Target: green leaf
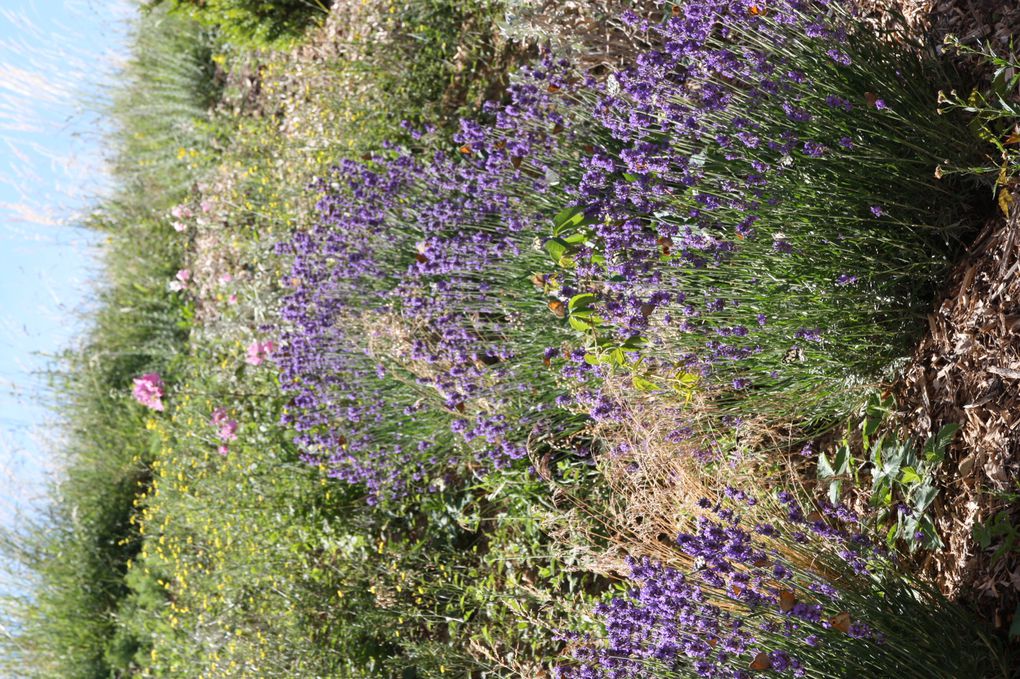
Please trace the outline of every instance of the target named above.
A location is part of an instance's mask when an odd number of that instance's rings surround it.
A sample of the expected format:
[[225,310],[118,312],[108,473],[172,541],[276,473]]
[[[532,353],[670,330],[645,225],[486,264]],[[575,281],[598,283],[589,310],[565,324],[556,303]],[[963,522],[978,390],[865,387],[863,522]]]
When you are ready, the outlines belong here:
[[881,424],[890,413],[895,405],[895,400],[891,397],[884,399],[877,394],[873,393],[868,400],[865,411],[865,418],[861,425],[861,428],[865,446],[870,445],[870,437],[873,436]]
[[883,472],[894,479],[898,474],[904,459],[906,452],[906,447],[902,444],[886,447],[883,451]]
[[563,209],[553,217],[554,232],[557,236],[565,227],[571,226],[579,214],[583,219],[583,208],[578,206],[571,206]]
[[572,297],[568,303],[568,307],[569,311],[573,312],[580,309],[588,309],[596,300],[595,295],[590,293],[582,293]]
[[643,347],[646,341],[641,335],[631,335],[621,346],[621,348],[629,350],[635,350]]
[[922,483],[922,478],[916,471],[914,468],[908,466],[902,468],[899,482],[905,485],[916,484]]
[[924,448],[924,454],[926,459],[932,462],[941,462],[944,458],[946,449],[961,426],[956,423],[950,423],[945,425],[933,436],[926,441]]
[[889,549],[894,549],[899,530],[899,526],[895,524],[888,529],[886,537],[886,543]]
[[543,247],[549,254],[553,260],[557,262],[565,255],[569,254],[571,247],[567,242],[560,238],[552,238],[545,241]]
[[572,231],[577,228],[595,223],[596,220],[586,217],[584,213],[584,208],[575,206],[563,209],[553,217],[553,232],[554,236],[558,236],[563,233]]
[[848,474],[850,465],[851,455],[850,449],[848,444],[844,443],[837,447],[834,463],[835,465],[835,474],[840,475]]
[[690,388],[694,388],[700,381],[700,375],[696,373],[686,372],[681,372],[677,379],[682,386]]
[[935,486],[929,485],[922,485],[915,491],[913,498],[914,502],[912,503],[915,510],[919,513],[924,512],[937,496],[938,490]]
[[575,315],[571,315],[568,320],[571,327],[581,332],[586,332],[595,328],[595,326],[584,317]]
[[817,478],[820,480],[825,480],[835,476],[835,472],[827,457],[823,451],[819,456],[817,467]]
[[974,525],[972,529],[972,533],[973,539],[977,542],[981,549],[985,549],[990,546],[992,538],[992,531],[989,525],[979,523]]
[[647,379],[635,374],[632,377],[633,386],[637,389],[643,391],[655,391],[660,389],[659,386]]
[[830,483],[828,490],[828,495],[829,501],[833,504],[837,504],[841,493],[841,489],[842,481],[837,480]]

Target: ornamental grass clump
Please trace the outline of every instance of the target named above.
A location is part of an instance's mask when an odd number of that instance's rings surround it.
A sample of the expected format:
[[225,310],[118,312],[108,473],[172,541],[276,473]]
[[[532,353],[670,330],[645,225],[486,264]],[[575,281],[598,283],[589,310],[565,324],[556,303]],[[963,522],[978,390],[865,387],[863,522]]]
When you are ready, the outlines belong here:
[[629,559],[629,591],[597,606],[594,613],[604,631],[573,638],[572,659],[559,668],[560,677],[735,677],[750,677],[762,672],[792,677],[1009,677],[1013,667],[1008,651],[970,615],[929,587],[910,581],[862,531],[857,519],[847,508],[828,505],[806,514],[794,498],[784,493],[763,512],[753,497],[729,488],[724,503],[701,502],[704,512],[691,531],[677,536],[675,561],[686,565],[678,568],[641,559]]
[[939,166],[964,165],[977,149],[954,118],[934,115],[937,90],[953,80],[928,52],[882,40],[850,13],[848,3],[824,0],[689,0],[669,6],[666,20],[651,24],[632,14],[622,18],[645,33],[650,47],[637,54],[631,67],[562,94],[566,126],[578,138],[587,137],[586,154],[576,167],[563,171],[565,199],[546,243],[571,289],[593,296],[577,319],[605,364],[637,366],[647,388],[663,387],[684,374],[700,375],[723,415],[757,414],[804,423],[830,423],[857,404],[849,388],[874,382],[907,353],[912,338],[922,330],[930,299],[971,225],[968,188],[940,177]]

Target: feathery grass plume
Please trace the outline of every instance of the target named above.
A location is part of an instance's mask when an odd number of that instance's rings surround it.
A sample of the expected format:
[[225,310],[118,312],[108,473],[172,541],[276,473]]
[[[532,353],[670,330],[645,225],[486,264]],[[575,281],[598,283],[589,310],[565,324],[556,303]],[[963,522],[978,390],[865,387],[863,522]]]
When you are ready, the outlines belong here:
[[223,82],[212,59],[216,39],[211,33],[189,19],[171,15],[161,8],[141,15],[135,22],[128,42],[132,51],[111,93],[108,113],[114,124],[117,139],[110,170],[120,183],[118,201],[133,200],[160,209],[169,209],[169,204],[152,206],[153,196],[183,197],[197,177],[216,159],[223,132],[213,121],[213,108],[221,93]]

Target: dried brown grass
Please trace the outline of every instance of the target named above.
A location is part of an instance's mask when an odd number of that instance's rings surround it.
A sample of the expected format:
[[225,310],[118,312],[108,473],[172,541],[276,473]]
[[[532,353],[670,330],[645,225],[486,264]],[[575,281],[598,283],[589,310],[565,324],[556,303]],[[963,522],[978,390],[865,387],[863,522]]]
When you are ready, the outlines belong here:
[[[601,390],[623,406],[619,419],[593,423],[587,433],[596,441],[595,463],[601,478],[601,493],[581,498],[558,486],[553,498],[558,511],[550,515],[547,528],[566,563],[614,579],[627,576],[626,558],[645,558],[675,568],[693,568],[693,560],[679,550],[675,537],[692,530],[698,517],[710,514],[697,503],[704,498],[714,503],[721,500],[728,485],[757,496],[764,501],[745,511],[747,521],[775,519],[776,506],[768,500],[773,488],[786,487],[796,475],[789,466],[797,461],[784,451],[792,434],[765,426],[764,422],[745,422],[737,446],[709,463],[703,454],[713,443],[695,435],[683,441],[669,435],[682,423],[705,417],[711,407],[710,393],[695,393],[686,405],[676,394],[647,392],[636,389],[627,375],[615,374],[606,379]],[[781,541],[761,541],[791,563],[816,572],[820,571],[812,556]],[[547,460],[537,457],[532,460],[539,473],[552,481]],[[758,454],[763,449],[771,451],[767,456]]]

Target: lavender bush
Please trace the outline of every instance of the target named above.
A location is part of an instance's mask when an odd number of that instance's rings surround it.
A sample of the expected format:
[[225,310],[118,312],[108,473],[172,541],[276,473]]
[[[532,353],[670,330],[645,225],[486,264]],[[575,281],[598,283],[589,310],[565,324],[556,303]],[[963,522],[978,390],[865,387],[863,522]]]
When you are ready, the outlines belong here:
[[521,74],[504,103],[487,105],[482,122],[464,121],[451,146],[426,131],[407,129],[417,148],[387,147],[359,162],[344,161],[319,185],[321,221],[279,248],[294,257],[284,318],[291,325],[278,357],[294,401],[288,415],[309,458],[349,481],[366,483],[374,498],[444,482],[444,476],[502,466],[524,456],[528,437],[565,436],[579,428],[578,413],[597,419],[619,417],[620,405],[598,388],[608,370],[630,370],[638,389],[700,390],[713,416],[826,425],[859,404],[857,395],[902,356],[966,226],[959,189],[935,179],[935,166],[971,153],[948,117],[931,116],[936,91],[946,77],[927,56],[878,41],[838,1],[782,0],[765,6],[748,0],[692,0],[664,7],[666,19],[653,25],[630,13],[620,19],[646,38],[631,66],[600,81],[551,56]]
[[[524,456],[527,437],[576,427],[576,416],[557,407],[556,396],[561,393],[551,359],[561,362],[559,346],[572,335],[557,321],[559,301],[542,293],[553,281],[536,272],[545,264],[544,254],[531,248],[535,235],[543,230],[540,213],[521,196],[548,192],[548,181],[521,167],[520,157],[538,146],[553,146],[526,130],[516,142],[483,154],[483,128],[465,120],[455,149],[423,158],[404,149],[391,148],[363,162],[344,161],[321,186],[320,224],[279,249],[294,255],[290,281],[296,288],[284,307],[284,318],[293,325],[280,353],[284,386],[295,393],[290,418],[311,461],[326,464],[337,477],[366,484],[374,497],[402,495],[411,484],[421,488],[467,466],[499,467]],[[511,91],[521,116],[533,118],[542,104],[531,84]],[[427,142],[430,133],[411,129],[412,136]]]
[[1007,652],[968,614],[931,589],[900,576],[891,560],[862,533],[856,517],[843,507],[825,506],[807,515],[793,497],[781,492],[779,511],[769,524],[753,521],[762,514],[748,495],[730,488],[725,506],[702,501],[707,513],[698,519],[694,532],[679,535],[676,542],[678,560],[692,565],[682,569],[651,563],[646,559],[630,559],[629,591],[598,606],[595,612],[605,631],[574,640],[573,660],[560,667],[560,677],[748,677],[763,671],[794,677],[1009,677],[1013,666]]
[[971,157],[975,146],[959,134],[959,121],[931,115],[937,89],[951,76],[939,70],[932,56],[881,42],[838,2],[790,0],[774,3],[689,0],[674,6],[664,22],[650,25],[633,14],[622,19],[645,31],[650,47],[637,55],[633,66],[572,93],[565,126],[587,137],[590,145],[564,188],[579,217],[556,225],[552,233],[572,288],[595,297],[584,323],[603,363],[635,365],[632,350],[642,345],[640,369],[653,385],[666,388],[678,374],[698,374],[717,392],[714,405],[724,413],[825,422],[857,405],[845,390],[872,382],[908,351],[909,341],[923,328],[930,297],[967,230],[965,192],[935,177],[938,165]]

